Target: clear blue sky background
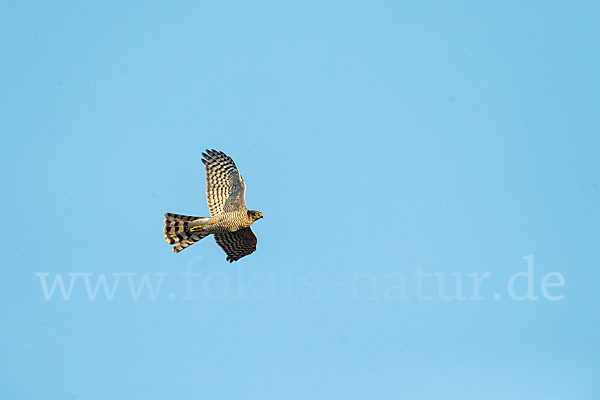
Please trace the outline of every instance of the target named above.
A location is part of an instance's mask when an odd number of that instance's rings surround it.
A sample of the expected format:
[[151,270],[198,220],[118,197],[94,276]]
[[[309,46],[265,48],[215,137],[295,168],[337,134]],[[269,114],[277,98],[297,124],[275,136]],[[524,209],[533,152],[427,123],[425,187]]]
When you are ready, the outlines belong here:
[[[3,228],[0,232],[2,259],[0,354],[0,399],[17,399],[595,399],[600,389],[599,288],[600,110],[600,8],[595,1],[319,2],[3,2],[0,6],[0,110]],[[266,216],[255,225],[260,249],[232,266],[210,238],[175,256],[161,235],[164,211],[206,216],[204,169],[199,159],[204,148],[223,149],[235,159],[248,184],[247,204]],[[167,273],[155,301],[145,292],[133,301],[124,277],[111,302],[101,292],[90,302],[80,276],[66,302],[57,293],[46,302],[37,272],[54,276],[89,271],[93,283],[101,274],[132,273],[157,281],[156,273]],[[443,301],[430,277],[422,290],[433,299],[418,300],[414,274],[419,265],[426,272],[445,274],[447,293],[453,293],[453,273],[462,274],[466,300]],[[515,301],[506,294],[509,276],[527,269],[526,255],[534,255],[534,300]],[[550,302],[539,293],[542,277],[553,270],[564,275],[566,285],[548,290],[564,299]],[[470,300],[470,272],[492,274],[481,286],[482,301]],[[186,300],[182,274],[189,265],[200,275],[193,282],[195,300]],[[406,300],[391,299],[389,290],[399,273],[405,277]],[[525,277],[515,287],[519,294],[526,292]],[[366,276],[352,285],[354,273]]]

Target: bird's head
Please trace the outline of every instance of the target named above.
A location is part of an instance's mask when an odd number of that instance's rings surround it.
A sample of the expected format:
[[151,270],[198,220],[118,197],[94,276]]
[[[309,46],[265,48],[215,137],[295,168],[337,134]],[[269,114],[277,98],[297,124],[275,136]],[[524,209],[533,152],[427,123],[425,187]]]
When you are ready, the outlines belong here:
[[259,219],[263,218],[263,214],[261,212],[252,210],[249,210],[248,212],[248,216],[255,221],[259,220]]

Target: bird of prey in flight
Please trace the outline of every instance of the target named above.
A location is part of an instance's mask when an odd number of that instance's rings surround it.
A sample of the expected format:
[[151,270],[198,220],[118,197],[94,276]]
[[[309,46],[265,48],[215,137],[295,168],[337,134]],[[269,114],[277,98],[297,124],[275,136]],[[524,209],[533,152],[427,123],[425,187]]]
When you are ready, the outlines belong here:
[[207,194],[207,201],[211,217],[197,217],[170,213],[166,213],[164,232],[166,241],[173,246],[173,251],[177,253],[206,237],[213,234],[217,243],[227,254],[226,261],[233,262],[256,251],[257,238],[250,227],[254,222],[264,217],[261,212],[247,209],[245,203],[245,183],[233,160],[223,152],[214,150],[207,150],[202,155],[202,161],[206,168]]

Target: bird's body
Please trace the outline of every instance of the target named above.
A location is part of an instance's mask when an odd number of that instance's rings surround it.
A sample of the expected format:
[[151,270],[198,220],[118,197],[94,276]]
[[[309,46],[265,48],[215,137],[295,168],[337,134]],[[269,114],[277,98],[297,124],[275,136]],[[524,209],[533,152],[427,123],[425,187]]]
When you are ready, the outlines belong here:
[[177,253],[209,235],[213,234],[217,243],[227,254],[227,261],[233,262],[255,251],[257,239],[250,227],[254,222],[263,217],[261,212],[248,210],[245,204],[245,183],[233,160],[224,153],[213,150],[207,150],[202,159],[207,171],[207,200],[211,217],[196,217],[170,213],[165,214],[165,238],[168,243],[174,245],[173,251]]
[[227,212],[208,218],[200,218],[189,223],[189,229],[193,232],[195,227],[201,227],[201,230],[210,234],[234,232],[242,228],[250,227],[255,221],[247,215],[247,211],[234,211],[232,212]]

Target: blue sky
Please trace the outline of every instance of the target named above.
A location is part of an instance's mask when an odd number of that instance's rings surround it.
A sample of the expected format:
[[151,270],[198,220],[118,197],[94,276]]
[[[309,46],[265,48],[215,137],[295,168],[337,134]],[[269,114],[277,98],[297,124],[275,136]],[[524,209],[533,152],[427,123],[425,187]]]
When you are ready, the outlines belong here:
[[[4,227],[0,234],[2,255],[0,397],[8,399],[199,399],[400,399],[595,399],[599,390],[598,246],[600,185],[599,150],[600,33],[597,2],[391,2],[121,2],[3,2],[0,6],[0,121]],[[259,240],[257,252],[231,266],[211,238],[174,255],[161,234],[164,212],[207,216],[202,150],[221,149],[234,158],[247,183],[247,205],[266,216],[254,226]],[[89,293],[103,277],[115,293]],[[58,286],[48,292],[58,276],[71,291],[63,297]],[[450,300],[459,280],[462,298]],[[474,279],[481,279],[478,296],[474,292]]]

